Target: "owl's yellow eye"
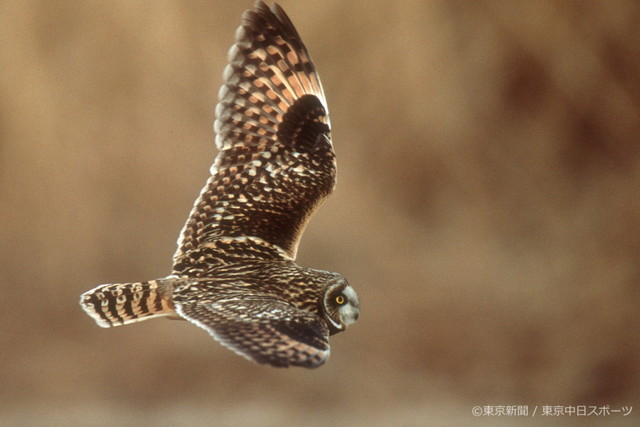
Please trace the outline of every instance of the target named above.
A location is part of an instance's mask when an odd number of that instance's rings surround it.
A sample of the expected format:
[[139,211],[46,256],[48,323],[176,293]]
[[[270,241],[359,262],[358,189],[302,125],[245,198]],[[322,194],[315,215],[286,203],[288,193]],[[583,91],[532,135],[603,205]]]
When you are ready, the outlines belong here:
[[337,297],[336,295],[335,302],[339,305],[341,305],[345,303],[345,297],[342,295],[338,295]]

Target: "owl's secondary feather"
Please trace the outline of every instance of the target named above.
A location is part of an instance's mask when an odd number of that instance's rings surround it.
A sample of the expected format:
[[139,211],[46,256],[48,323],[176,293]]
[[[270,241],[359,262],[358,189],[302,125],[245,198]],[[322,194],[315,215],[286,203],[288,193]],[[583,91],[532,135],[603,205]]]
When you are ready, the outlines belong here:
[[330,194],[334,187],[336,170],[326,103],[320,80],[308,53],[292,23],[279,6],[275,5],[270,9],[259,1],[253,9],[244,13],[242,24],[236,33],[236,42],[231,49],[217,108],[215,125],[216,143],[220,151],[211,169],[212,175],[203,189],[180,235],[174,261],[174,274],[194,272],[201,248],[225,238],[244,237],[253,239],[253,243],[275,248],[274,257],[294,259],[300,237],[309,218],[324,198]]

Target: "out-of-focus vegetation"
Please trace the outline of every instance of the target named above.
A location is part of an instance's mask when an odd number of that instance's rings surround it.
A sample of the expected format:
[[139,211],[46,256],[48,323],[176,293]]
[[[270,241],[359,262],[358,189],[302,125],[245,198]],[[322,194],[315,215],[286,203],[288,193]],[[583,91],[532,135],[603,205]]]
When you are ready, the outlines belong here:
[[360,322],[332,339],[331,362],[316,371],[280,370],[253,365],[212,341],[206,333],[184,322],[158,320],[110,330],[99,329],[78,307],[79,294],[100,283],[152,279],[168,274],[177,236],[216,154],[211,127],[216,96],[233,33],[250,1],[69,2],[27,1],[0,3],[0,272],[2,327],[0,337],[0,423],[104,425],[341,423],[346,424],[413,424],[430,419],[471,422],[473,405],[640,405],[640,5],[635,1],[587,2],[366,1],[282,2],[303,37],[319,69],[328,98],[339,165],[338,189],[313,219],[300,246],[299,263],[344,273],[361,296]]

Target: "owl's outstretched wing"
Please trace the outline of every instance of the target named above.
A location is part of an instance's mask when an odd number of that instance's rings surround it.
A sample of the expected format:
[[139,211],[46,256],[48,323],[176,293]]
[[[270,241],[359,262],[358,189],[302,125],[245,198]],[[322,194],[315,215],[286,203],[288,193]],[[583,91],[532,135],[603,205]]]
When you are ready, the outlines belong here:
[[206,330],[219,342],[248,359],[258,363],[264,363],[279,367],[297,366],[315,368],[324,363],[329,358],[329,332],[325,323],[316,315],[310,312],[298,309],[283,301],[268,297],[240,295],[216,301],[204,299],[182,301],[180,297],[175,299],[176,310],[179,315]]
[[318,206],[332,192],[335,182],[335,156],[330,138],[330,128],[326,103],[321,84],[311,59],[294,26],[281,8],[274,4],[270,9],[259,0],[253,9],[244,13],[242,23],[236,33],[236,41],[229,53],[229,63],[224,73],[224,84],[220,90],[215,122],[216,144],[220,151],[211,169],[212,174],[202,191],[178,240],[178,250],[174,257],[174,272],[179,273],[189,269],[200,256],[198,252],[210,247],[240,253],[246,249],[258,250],[260,257],[294,259],[300,237],[309,218]]

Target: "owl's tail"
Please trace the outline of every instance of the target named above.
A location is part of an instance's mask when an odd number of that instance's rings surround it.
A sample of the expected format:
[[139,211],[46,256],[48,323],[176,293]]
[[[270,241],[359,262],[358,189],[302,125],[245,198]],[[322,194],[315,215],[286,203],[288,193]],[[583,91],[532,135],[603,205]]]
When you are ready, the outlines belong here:
[[170,276],[166,278],[143,282],[107,284],[99,286],[81,295],[80,304],[87,314],[93,318],[100,327],[109,327],[123,325],[156,317],[176,315],[172,301],[172,294],[174,287],[182,280],[174,276]]

